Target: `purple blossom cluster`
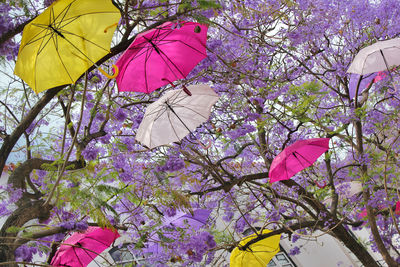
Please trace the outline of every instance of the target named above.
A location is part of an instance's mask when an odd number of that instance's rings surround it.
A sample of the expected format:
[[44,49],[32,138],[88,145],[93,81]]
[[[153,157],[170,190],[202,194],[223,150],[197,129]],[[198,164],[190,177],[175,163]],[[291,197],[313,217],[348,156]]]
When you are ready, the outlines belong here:
[[[0,2],[0,36],[1,36],[11,30],[15,27],[15,21],[10,15],[12,8],[7,2]],[[11,60],[15,58],[18,54],[19,44],[18,44],[12,40],[8,40],[0,45],[0,56],[6,56],[6,60]]]
[[93,144],[89,145],[82,151],[82,156],[87,160],[93,160],[97,159],[97,158],[99,154],[101,149]]
[[59,226],[67,230],[72,231],[70,230],[81,231],[85,231],[88,227],[88,223],[85,221],[64,221],[60,223]]
[[169,158],[168,158],[164,165],[160,166],[159,166],[155,169],[159,172],[167,171],[172,172],[180,170],[184,168],[185,167],[185,163],[182,158],[174,156],[173,156]]
[[37,253],[38,251],[37,247],[35,247],[27,245],[22,245],[15,250],[15,256],[17,261],[30,262],[32,261],[33,255]]
[[44,0],[43,3],[43,4],[45,7],[49,7],[52,3],[56,1],[57,0]]

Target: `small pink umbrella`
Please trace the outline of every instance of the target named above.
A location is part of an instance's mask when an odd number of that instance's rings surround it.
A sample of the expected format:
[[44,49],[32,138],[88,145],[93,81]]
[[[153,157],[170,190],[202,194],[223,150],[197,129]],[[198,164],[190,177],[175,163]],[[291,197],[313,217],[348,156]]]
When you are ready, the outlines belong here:
[[176,80],[185,78],[196,65],[202,60],[207,57],[206,48],[207,32],[208,28],[207,25],[193,22],[180,21],[176,22],[167,22],[156,28],[138,35],[129,47],[117,61],[116,65],[119,69],[119,73],[116,79],[118,85],[119,91],[131,91],[149,93]]
[[287,147],[276,156],[272,162],[270,168],[269,173],[270,181],[271,183],[283,180],[287,180],[297,173],[306,168],[310,166],[324,153],[329,149],[329,144],[330,138],[313,138],[315,139],[300,140],[291,145]]
[[51,264],[53,266],[85,267],[92,261],[102,252],[107,248],[120,236],[117,231],[105,228],[95,227],[90,227],[83,233],[75,232],[66,240],[62,243],[60,247],[57,251],[52,259]]

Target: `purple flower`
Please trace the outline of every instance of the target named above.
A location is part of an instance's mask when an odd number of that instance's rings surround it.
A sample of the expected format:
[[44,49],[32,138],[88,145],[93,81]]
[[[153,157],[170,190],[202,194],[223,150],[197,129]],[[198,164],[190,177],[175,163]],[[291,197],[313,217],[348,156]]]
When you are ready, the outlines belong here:
[[234,215],[234,212],[231,211],[227,211],[223,217],[222,219],[227,222],[231,221]]
[[71,221],[67,221],[60,223],[59,226],[67,230],[73,230],[75,227],[75,222]]
[[37,253],[37,248],[28,246],[26,245],[22,245],[15,250],[15,256],[17,260],[28,262],[31,262],[33,257],[33,254]]
[[76,222],[75,225],[75,229],[78,231],[85,231],[88,227],[88,225],[86,221],[79,221],[81,222]]
[[163,166],[160,166],[155,169],[160,172],[165,171],[169,171],[174,172],[172,171],[177,171],[185,167],[185,163],[184,163],[183,159],[176,157],[170,157],[165,163]]
[[125,113],[123,109],[120,108],[116,110],[114,114],[114,118],[118,121],[122,122],[127,118],[127,114]]
[[172,217],[176,215],[176,209],[173,207],[169,207],[164,210],[165,214],[169,217]]
[[49,7],[55,0],[44,0],[43,4],[45,7]]
[[94,146],[88,146],[82,153],[83,157],[87,160],[94,160],[96,159],[98,154],[99,154],[99,149]]
[[210,249],[214,248],[216,245],[216,243],[214,239],[214,236],[212,235],[208,232],[202,232],[201,235],[201,239],[205,241],[204,242],[208,247]]
[[289,255],[293,256],[296,255],[300,254],[300,250],[299,247],[296,246],[294,247],[289,251]]

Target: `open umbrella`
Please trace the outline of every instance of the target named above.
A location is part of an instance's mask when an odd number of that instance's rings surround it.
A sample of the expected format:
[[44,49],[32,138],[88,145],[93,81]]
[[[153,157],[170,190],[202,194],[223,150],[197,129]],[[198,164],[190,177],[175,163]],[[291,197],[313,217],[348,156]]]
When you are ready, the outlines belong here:
[[390,67],[400,65],[400,38],[393,39],[384,41],[379,41],[371,45],[360,50],[353,60],[347,72],[352,73],[363,75],[367,74],[381,71],[388,70],[391,80],[393,83],[393,78],[390,71]]
[[353,99],[356,94],[360,94],[364,89],[368,88],[371,84],[375,82],[375,78],[377,77],[378,73],[374,73],[362,75],[352,73],[350,76],[349,85],[349,95],[350,99]]
[[315,139],[301,140],[297,141],[293,144],[287,147],[276,156],[273,160],[270,167],[269,173],[270,181],[271,183],[276,182],[282,180],[287,180],[300,171],[310,166],[324,153],[329,149],[329,144],[330,138],[313,138]]
[[[274,235],[258,241],[250,245],[243,251],[243,247],[250,241],[257,238],[258,234],[253,234],[242,239],[237,247],[235,247],[231,253],[230,260],[230,267],[243,267],[247,266],[258,267],[263,267],[267,266],[270,261],[280,250],[279,244],[281,235]],[[266,229],[262,231],[262,234],[268,234],[271,230]]]
[[117,7],[113,5],[112,0],[57,0],[41,14],[25,26],[14,72],[21,78],[37,93],[61,85],[74,83],[84,72],[109,52],[114,31],[121,16]]
[[188,89],[192,95],[190,96],[182,90],[171,90],[167,92],[155,102],[149,105],[146,110],[144,117],[137,131],[136,140],[151,149],[158,146],[180,141],[187,135],[201,124],[208,120],[211,113],[211,108],[217,101],[219,97],[212,88],[205,84],[190,85]]
[[[181,228],[179,229],[191,230],[196,231],[206,224],[211,211],[207,209],[197,209],[193,210],[193,214],[189,213],[185,213],[184,211],[179,210],[176,215],[171,217],[167,217],[163,222],[162,226],[167,227],[172,227],[175,229]],[[145,252],[154,254],[160,252],[161,248],[159,244],[160,240],[159,235],[155,235],[149,239],[152,241],[147,242],[146,247],[144,250]],[[164,236],[168,237],[171,235],[167,233],[163,233]]]
[[63,242],[52,259],[51,264],[53,266],[83,267],[88,265],[92,261],[102,252],[107,248],[120,236],[117,231],[111,230],[106,228],[94,227],[89,227],[84,233],[80,233],[76,232]]
[[206,58],[207,25],[193,22],[179,21],[177,22],[167,22],[156,28],[138,35],[129,47],[117,61],[116,64],[120,72],[116,78],[119,91],[132,91],[149,93],[176,80],[185,78],[189,73],[202,59]]

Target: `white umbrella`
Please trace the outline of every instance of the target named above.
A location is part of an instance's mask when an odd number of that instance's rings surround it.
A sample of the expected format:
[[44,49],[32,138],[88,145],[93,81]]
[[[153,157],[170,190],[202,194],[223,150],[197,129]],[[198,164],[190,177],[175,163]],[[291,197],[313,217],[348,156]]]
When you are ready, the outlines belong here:
[[400,38],[393,39],[384,41],[379,41],[371,45],[360,50],[358,54],[356,55],[347,72],[350,73],[354,73],[362,75],[387,70],[389,70],[390,67],[400,65]]
[[211,113],[211,109],[220,97],[206,84],[190,85],[187,89],[191,92],[191,96],[186,93],[182,90],[171,90],[166,93],[159,99],[147,107],[144,117],[138,129],[136,136],[136,140],[151,149],[155,147],[179,141],[194,130],[201,124],[207,121]]

